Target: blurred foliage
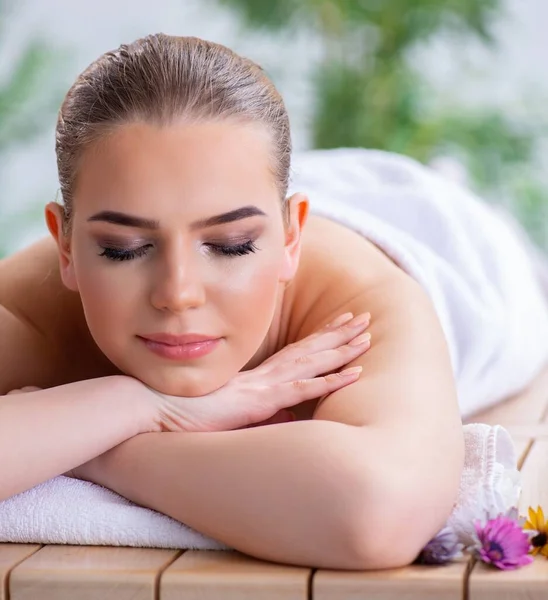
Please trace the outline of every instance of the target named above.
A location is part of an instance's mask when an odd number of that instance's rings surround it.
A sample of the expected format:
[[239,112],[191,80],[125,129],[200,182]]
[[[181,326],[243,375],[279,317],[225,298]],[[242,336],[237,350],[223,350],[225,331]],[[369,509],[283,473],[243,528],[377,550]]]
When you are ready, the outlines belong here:
[[321,39],[324,54],[313,74],[313,86],[316,103],[312,123],[312,144],[317,148],[356,146],[375,148],[406,154],[426,163],[439,155],[456,157],[468,170],[475,188],[490,200],[498,200],[510,205],[538,243],[547,247],[548,241],[539,212],[548,202],[548,192],[532,166],[539,141],[546,133],[546,125],[511,118],[495,107],[467,108],[455,105],[449,89],[446,99],[431,88],[411,60],[412,52],[441,34],[463,42],[473,42],[495,48],[494,26],[504,10],[500,0],[217,0],[239,11],[248,28],[282,33],[308,31]]
[[[56,86],[54,74],[62,54],[52,49],[41,39],[32,39],[21,51],[0,82],[0,164],[4,164],[1,157],[19,145],[30,142],[51,127],[51,119],[59,107],[62,94],[60,86]],[[0,203],[0,257],[6,255],[15,235],[20,235],[24,224],[35,222],[38,213],[42,214],[43,201],[38,209],[36,205],[22,207],[9,212]],[[7,21],[16,3],[0,0],[0,54],[7,29]]]

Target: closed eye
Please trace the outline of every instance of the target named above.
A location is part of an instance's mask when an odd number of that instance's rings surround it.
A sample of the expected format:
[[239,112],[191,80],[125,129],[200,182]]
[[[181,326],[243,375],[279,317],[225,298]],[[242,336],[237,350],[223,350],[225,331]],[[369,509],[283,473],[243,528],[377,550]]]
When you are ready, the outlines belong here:
[[258,249],[253,241],[250,240],[241,244],[233,245],[207,244],[208,248],[215,253],[222,256],[230,256],[228,257],[241,256],[246,255],[250,253],[254,253]]
[[[102,246],[102,252],[98,255],[112,261],[127,261],[132,260],[146,256],[152,245],[148,244],[134,249],[124,249],[113,247]],[[207,247],[214,253],[221,256],[231,257],[242,256],[256,252],[258,249],[252,239],[241,244],[233,245],[207,243]]]
[[152,245],[148,243],[147,245],[133,249],[123,249],[112,247],[102,247],[103,251],[99,256],[103,256],[109,260],[116,261],[124,261],[131,260],[145,256]]

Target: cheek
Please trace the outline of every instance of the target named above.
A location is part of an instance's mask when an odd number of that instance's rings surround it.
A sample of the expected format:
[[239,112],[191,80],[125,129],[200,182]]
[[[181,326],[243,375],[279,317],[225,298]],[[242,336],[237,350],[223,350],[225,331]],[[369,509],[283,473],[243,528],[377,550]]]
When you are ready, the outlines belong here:
[[255,260],[251,259],[245,267],[234,266],[229,275],[225,280],[225,293],[229,295],[234,303],[238,303],[239,312],[245,317],[250,317],[258,313],[268,313],[270,308],[276,304],[276,290],[278,289],[281,264],[280,256],[273,255]]
[[106,348],[116,342],[117,332],[123,331],[132,312],[132,306],[136,303],[140,293],[138,278],[133,275],[130,268],[117,268],[108,264],[102,265],[96,256],[91,256],[87,253],[79,253],[75,252],[74,261],[76,279],[89,330],[96,342],[106,354]]
[[241,359],[242,365],[248,362],[263,342],[267,335],[272,324],[278,301],[280,261],[275,260],[258,261],[247,268],[235,269],[233,277],[227,278],[228,284],[224,286],[224,290],[219,308],[223,314],[223,319],[228,326],[231,336],[233,347],[236,351],[234,358]]

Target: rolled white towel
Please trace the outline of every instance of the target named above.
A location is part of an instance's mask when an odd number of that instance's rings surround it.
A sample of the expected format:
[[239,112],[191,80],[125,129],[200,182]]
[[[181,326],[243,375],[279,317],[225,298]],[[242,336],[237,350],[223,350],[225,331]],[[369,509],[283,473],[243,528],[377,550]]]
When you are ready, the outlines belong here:
[[476,519],[484,521],[506,513],[513,507],[517,508],[521,489],[521,476],[517,468],[517,460],[514,445],[508,432],[501,425],[472,424],[464,426],[465,448],[465,460],[456,504],[447,522],[447,527],[455,533],[458,539],[464,543],[471,541],[475,532],[474,523]]

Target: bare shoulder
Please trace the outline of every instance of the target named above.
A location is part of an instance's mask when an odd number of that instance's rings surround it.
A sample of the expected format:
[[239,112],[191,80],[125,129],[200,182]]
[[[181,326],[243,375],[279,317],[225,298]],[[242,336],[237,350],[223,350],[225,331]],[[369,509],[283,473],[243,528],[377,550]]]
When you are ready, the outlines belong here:
[[387,289],[401,288],[420,293],[419,288],[415,281],[400,268],[383,252],[371,242],[352,230],[325,218],[312,215],[303,233],[301,260],[298,275],[295,280],[291,298],[292,308],[290,342],[305,337],[343,312],[371,311],[372,304],[384,305],[384,295]]
[[[32,385],[47,387],[81,379],[107,374],[111,367],[95,345],[88,331],[79,295],[64,288],[60,276],[56,248],[53,240],[44,239],[0,261],[0,326],[2,337],[2,388],[6,385],[11,388]],[[3,381],[9,372],[9,384]]]
[[358,382],[332,394],[315,407],[314,417],[360,425],[378,423],[404,426],[413,422],[431,425],[437,419],[455,423],[459,421],[456,388],[446,340],[434,306],[425,290],[375,246],[361,236],[338,224],[316,218],[311,221],[309,234],[303,242],[303,263],[293,304],[298,325],[294,325],[295,339],[302,339],[343,312],[350,311],[356,314],[367,311],[371,313],[371,349],[349,366],[363,366],[363,374]]
[[78,312],[78,296],[69,292],[62,284],[59,274],[56,249],[53,240],[45,238],[27,247],[0,261],[0,303],[16,315],[41,331],[53,322],[54,326],[66,324],[70,327],[73,318]]

